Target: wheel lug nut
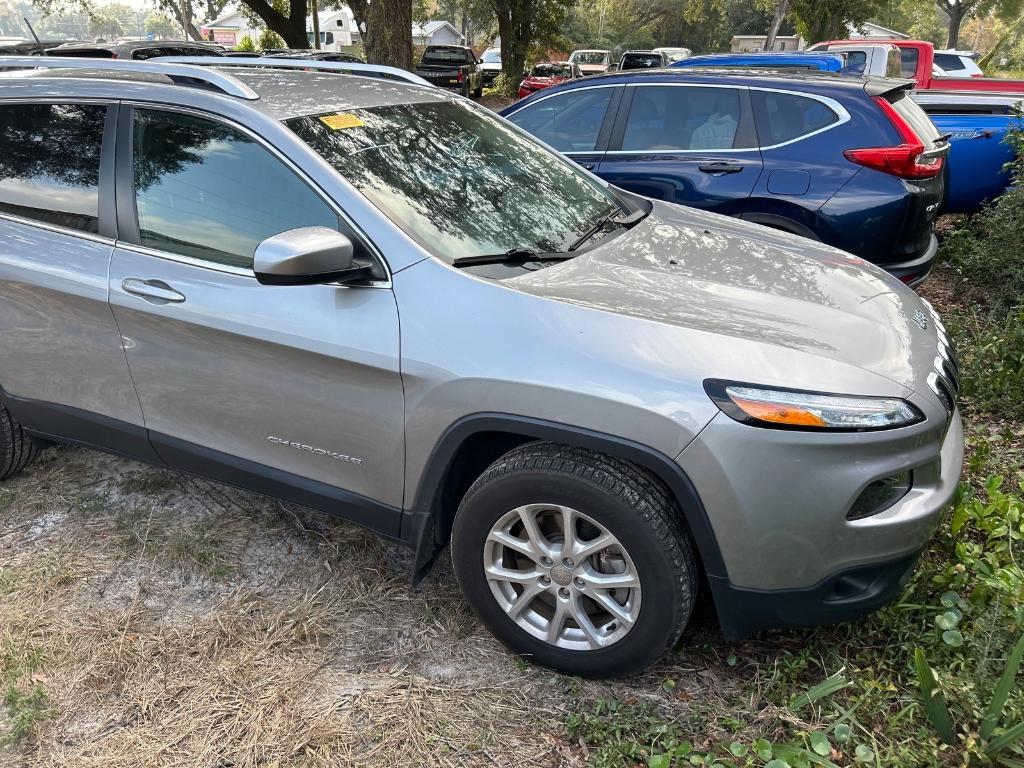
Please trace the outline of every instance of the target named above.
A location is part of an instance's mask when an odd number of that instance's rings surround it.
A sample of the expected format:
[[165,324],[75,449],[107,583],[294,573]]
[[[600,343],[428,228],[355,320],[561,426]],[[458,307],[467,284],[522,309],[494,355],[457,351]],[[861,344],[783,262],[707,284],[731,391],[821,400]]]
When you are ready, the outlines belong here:
[[550,584],[550,579],[547,575],[542,575],[539,580],[542,585],[546,585]]
[[562,560],[564,566],[571,567],[574,565],[573,559],[567,557]]
[[575,585],[579,588],[584,588],[585,584],[584,580],[580,577],[576,577],[574,580]]
[[548,566],[552,565],[552,561],[551,559],[547,557],[543,557],[541,561],[544,566]]
[[570,596],[569,590],[567,588],[563,587],[559,589],[559,596],[566,599]]

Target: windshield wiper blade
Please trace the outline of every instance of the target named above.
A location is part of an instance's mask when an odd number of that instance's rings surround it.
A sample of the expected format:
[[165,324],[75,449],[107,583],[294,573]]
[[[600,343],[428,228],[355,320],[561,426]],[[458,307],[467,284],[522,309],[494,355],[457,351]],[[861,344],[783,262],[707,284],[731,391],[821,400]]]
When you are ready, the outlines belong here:
[[649,212],[642,209],[638,209],[624,216],[616,216],[612,213],[603,216],[566,249],[570,252],[575,251],[609,225],[616,227],[631,227],[647,216]]
[[507,263],[518,264],[533,261],[559,261],[573,258],[574,254],[563,252],[539,252],[528,249],[512,249],[500,254],[488,254],[460,257],[453,260],[451,265],[458,268],[468,266]]

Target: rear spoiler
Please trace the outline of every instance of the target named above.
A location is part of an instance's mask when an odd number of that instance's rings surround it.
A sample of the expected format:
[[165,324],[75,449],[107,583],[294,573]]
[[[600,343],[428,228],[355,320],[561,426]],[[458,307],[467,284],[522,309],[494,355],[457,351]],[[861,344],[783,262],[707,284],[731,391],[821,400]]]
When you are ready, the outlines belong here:
[[865,87],[865,92],[871,97],[886,96],[901,91],[908,91],[913,89],[916,85],[916,81],[912,80],[891,78],[875,77],[866,80]]

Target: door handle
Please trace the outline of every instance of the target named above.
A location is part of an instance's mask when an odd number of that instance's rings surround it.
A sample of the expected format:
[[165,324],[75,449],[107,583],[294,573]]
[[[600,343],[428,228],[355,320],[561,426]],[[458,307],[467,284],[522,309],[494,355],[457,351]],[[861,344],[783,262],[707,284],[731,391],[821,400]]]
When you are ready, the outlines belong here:
[[588,162],[578,161],[578,164],[583,168],[589,171],[594,169],[596,167],[596,163],[592,162]]
[[125,278],[120,286],[125,292],[142,298],[154,304],[181,303],[185,301],[186,297],[161,280],[145,280],[137,278]]
[[699,170],[702,172],[714,175],[719,175],[737,173],[742,171],[743,166],[737,163],[721,162],[714,162],[698,166]]

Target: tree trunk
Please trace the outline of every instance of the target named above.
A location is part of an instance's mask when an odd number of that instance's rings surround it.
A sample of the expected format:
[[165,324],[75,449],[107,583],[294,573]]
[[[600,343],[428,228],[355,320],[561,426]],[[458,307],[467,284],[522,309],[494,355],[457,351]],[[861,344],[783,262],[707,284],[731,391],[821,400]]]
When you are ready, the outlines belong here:
[[955,49],[958,44],[960,28],[963,21],[964,14],[964,10],[960,2],[952,2],[946,9],[949,16],[947,43],[947,49]]
[[364,46],[367,62],[399,67],[405,69],[412,69],[412,0],[372,0],[367,3],[357,3],[350,6],[358,23],[361,9],[357,10],[357,5],[365,8],[365,23]]
[[533,0],[496,0],[495,7],[501,44],[502,72],[509,91],[506,95],[515,96],[520,82],[523,77],[529,45],[532,41],[533,19]]
[[775,41],[784,18],[788,10],[789,0],[776,0],[774,16],[769,29],[764,48],[765,51],[772,51],[774,47]]
[[291,0],[290,4],[289,15],[285,16],[274,9],[269,3],[262,0],[242,0],[243,4],[250,8],[270,30],[276,33],[283,39],[286,46],[292,48],[308,48],[309,44],[306,31],[307,0]]

